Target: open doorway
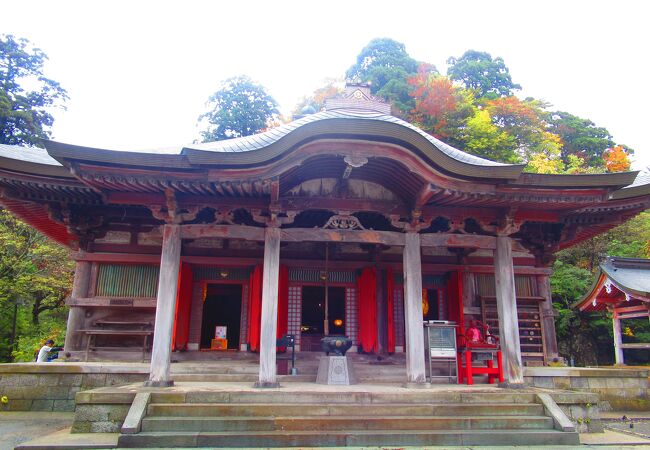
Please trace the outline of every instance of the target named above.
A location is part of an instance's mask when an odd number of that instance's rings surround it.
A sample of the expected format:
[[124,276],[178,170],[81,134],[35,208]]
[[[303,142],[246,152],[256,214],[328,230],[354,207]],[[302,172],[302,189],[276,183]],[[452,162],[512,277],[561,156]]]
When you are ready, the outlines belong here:
[[[325,287],[321,286],[303,286],[302,291],[301,332],[301,351],[321,351],[320,340],[325,334],[325,329],[324,325],[325,317]],[[328,319],[329,335],[345,335],[345,287],[328,287]]]
[[203,308],[201,339],[201,349],[210,349],[212,340],[215,336],[215,331],[217,326],[226,326],[227,349],[238,349],[240,342],[241,310],[242,294],[242,285],[238,284],[208,284],[204,301]]
[[441,320],[440,315],[439,294],[439,290],[435,289],[423,289],[423,320]]

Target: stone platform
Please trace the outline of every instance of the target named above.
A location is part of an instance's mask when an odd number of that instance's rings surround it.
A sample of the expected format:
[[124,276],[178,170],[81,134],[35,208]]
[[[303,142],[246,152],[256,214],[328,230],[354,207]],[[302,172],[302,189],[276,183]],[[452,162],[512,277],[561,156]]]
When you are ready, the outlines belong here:
[[490,386],[439,385],[426,389],[406,388],[399,384],[367,384],[348,386],[331,386],[300,382],[284,383],[282,387],[262,390],[253,388],[250,383],[214,383],[180,382],[172,388],[144,388],[140,383],[119,387],[106,387],[78,393],[73,432],[120,432],[119,447],[284,447],[404,445],[505,445],[542,444],[561,445],[578,443],[575,425],[565,414],[581,407],[594,429],[599,426],[596,394],[558,392],[535,388],[511,390]]

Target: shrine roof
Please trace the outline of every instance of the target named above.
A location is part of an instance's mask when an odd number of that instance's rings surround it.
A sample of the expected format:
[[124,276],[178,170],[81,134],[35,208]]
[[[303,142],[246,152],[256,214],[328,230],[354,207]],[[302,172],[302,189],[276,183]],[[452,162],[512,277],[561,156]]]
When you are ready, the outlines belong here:
[[[573,304],[572,307],[587,311],[595,311],[604,309],[608,305],[616,305],[626,301],[625,293],[629,298],[647,302],[650,301],[650,259],[614,257],[607,257],[599,267],[596,280],[588,293],[581,299]],[[609,285],[610,292],[605,288]]]
[[68,178],[74,178],[72,174],[57,161],[49,155],[45,149],[12,145],[0,144],[0,169],[6,169],[18,172],[32,174],[52,176]]
[[194,171],[207,168],[222,169],[241,169],[272,164],[301,146],[317,140],[352,140],[393,145],[416,155],[438,171],[463,179],[490,179],[516,187],[566,188],[616,188],[609,198],[616,200],[650,195],[650,173],[625,172],[602,174],[583,174],[563,175],[522,173],[524,164],[503,164],[466,153],[443,142],[404,120],[376,110],[346,107],[319,112],[256,135],[221,141],[142,151],[117,151],[80,146],[44,140],[46,150],[0,145],[0,168],[23,173],[70,178],[74,178],[71,168],[76,162],[113,168],[126,167],[151,171]]
[[120,166],[126,165],[164,169],[189,169],[205,166],[224,168],[251,167],[266,164],[276,160],[300,146],[318,139],[349,139],[389,143],[404,147],[421,156],[430,164],[452,174],[473,178],[517,179],[525,165],[520,164],[503,164],[469,154],[446,144],[409,123],[390,115],[365,109],[337,109],[316,113],[256,135],[220,141],[136,152],[118,151],[71,145],[52,141],[44,141],[49,154],[66,166],[66,161],[79,161]]

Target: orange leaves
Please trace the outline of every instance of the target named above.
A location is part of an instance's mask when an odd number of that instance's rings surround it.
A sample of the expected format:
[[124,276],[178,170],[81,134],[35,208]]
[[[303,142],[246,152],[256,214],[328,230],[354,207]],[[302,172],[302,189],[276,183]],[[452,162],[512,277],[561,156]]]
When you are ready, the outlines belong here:
[[630,169],[631,163],[627,150],[622,145],[618,145],[614,147],[607,149],[603,154],[603,158],[608,172],[618,172],[627,171]]
[[529,103],[524,102],[513,96],[508,97],[503,97],[487,101],[486,106],[496,124],[503,127],[510,127],[526,125],[537,125],[540,121],[538,111]]
[[417,74],[407,80],[408,84],[414,89],[408,94],[415,99],[415,107],[411,112],[413,121],[421,125],[434,135],[442,138],[448,134],[444,130],[447,125],[449,119],[449,115],[455,112],[458,104],[458,94],[456,89],[449,78],[440,76],[432,72],[427,65],[422,64],[419,69]]
[[446,113],[454,110],[456,106],[456,101],[454,89],[451,80],[445,77],[436,76],[420,71],[417,75],[409,79],[408,82],[414,88],[410,95],[416,99],[415,113],[424,114],[440,118]]

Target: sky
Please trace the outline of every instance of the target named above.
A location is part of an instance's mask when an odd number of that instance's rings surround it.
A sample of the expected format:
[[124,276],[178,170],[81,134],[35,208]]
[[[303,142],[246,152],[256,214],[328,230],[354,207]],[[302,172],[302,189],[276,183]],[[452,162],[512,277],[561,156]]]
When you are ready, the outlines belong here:
[[433,63],[445,74],[449,56],[460,57],[468,48],[503,57],[513,79],[523,87],[519,97],[536,97],[552,104],[552,108],[589,119],[610,131],[616,142],[635,149],[634,169],[650,166],[650,134],[647,129],[650,91],[647,86],[650,66],[650,30],[646,2],[634,0],[600,1],[565,0],[525,1],[348,1],[145,1],[22,1],[4,1],[0,16],[0,33],[27,38],[49,56],[45,75],[60,82],[70,95],[66,111],[56,111],[52,139],[73,144],[120,150],[138,150],[170,147],[190,143],[199,137],[198,116],[206,110],[206,100],[226,78],[244,73],[263,85],[278,102],[282,112],[289,113],[302,97],[309,94],[329,77],[341,78],[364,46],[375,37],[389,37],[405,44],[408,53],[418,61]]

